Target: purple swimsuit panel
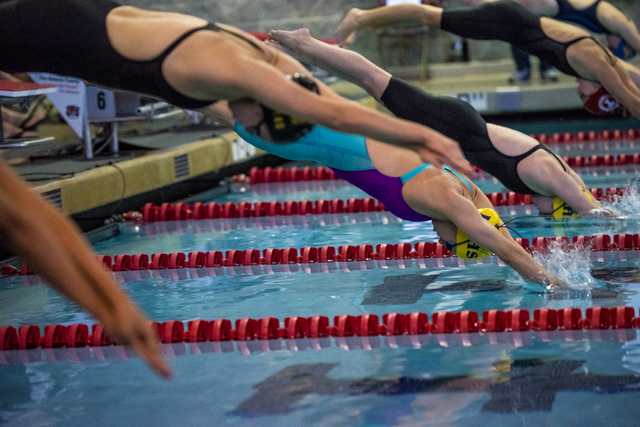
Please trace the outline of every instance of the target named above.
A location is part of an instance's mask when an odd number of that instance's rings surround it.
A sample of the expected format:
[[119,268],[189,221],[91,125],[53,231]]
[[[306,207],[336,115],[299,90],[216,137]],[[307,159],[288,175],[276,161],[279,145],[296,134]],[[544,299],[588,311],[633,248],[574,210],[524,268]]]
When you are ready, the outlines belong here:
[[385,175],[374,169],[354,171],[347,171],[331,168],[342,179],[354,185],[376,199],[383,203],[387,210],[401,219],[414,222],[419,222],[430,221],[432,218],[418,213],[409,206],[402,197],[402,191],[403,183],[401,177],[390,177]]

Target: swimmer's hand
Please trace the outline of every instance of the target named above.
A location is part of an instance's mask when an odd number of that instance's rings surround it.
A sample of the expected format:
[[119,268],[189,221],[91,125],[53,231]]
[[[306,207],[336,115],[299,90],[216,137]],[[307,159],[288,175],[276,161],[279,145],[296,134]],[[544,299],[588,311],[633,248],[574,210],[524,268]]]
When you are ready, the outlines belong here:
[[437,132],[433,131],[434,135],[429,138],[426,144],[419,146],[416,150],[424,161],[440,168],[445,164],[450,167],[470,177],[474,177],[476,173],[474,168],[465,157],[457,142]]
[[131,303],[117,305],[114,313],[101,320],[108,335],[119,344],[124,344],[129,345],[144,359],[147,364],[155,373],[164,378],[171,378],[172,374],[171,370],[162,353],[158,337],[156,332],[152,327],[151,322]]
[[571,289],[570,287],[555,276],[549,276],[541,280],[540,284],[548,291],[555,291],[553,290],[562,291],[566,291]]
[[601,207],[603,208],[592,209],[587,213],[582,216],[589,219],[615,218],[622,215],[613,209],[608,207]]

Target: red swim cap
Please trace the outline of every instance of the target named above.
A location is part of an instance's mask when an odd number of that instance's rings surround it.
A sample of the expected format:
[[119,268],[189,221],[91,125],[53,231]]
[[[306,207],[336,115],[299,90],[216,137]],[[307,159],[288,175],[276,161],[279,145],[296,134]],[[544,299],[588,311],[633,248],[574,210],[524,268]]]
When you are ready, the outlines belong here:
[[602,116],[621,115],[628,118],[629,113],[627,109],[616,101],[605,89],[603,86],[600,89],[583,101],[584,108],[590,113],[597,116]]

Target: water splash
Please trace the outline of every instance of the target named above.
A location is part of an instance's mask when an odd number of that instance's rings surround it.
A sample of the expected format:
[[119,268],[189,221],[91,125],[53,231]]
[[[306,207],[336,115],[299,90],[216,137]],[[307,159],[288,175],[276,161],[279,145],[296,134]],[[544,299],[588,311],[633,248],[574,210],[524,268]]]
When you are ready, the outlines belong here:
[[537,261],[544,267],[547,272],[557,277],[572,290],[587,291],[603,285],[591,275],[591,262],[589,250],[575,248],[555,242],[551,242],[549,246],[550,253],[535,253],[533,258]]
[[610,207],[620,214],[622,218],[640,218],[640,178],[637,178],[624,187],[623,196],[615,196],[614,200],[608,203],[607,206]]

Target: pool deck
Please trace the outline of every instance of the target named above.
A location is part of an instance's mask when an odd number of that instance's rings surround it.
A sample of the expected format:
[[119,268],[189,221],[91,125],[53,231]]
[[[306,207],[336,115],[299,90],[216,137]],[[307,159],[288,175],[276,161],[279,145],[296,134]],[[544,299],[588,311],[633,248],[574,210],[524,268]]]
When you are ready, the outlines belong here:
[[[237,136],[231,131],[210,126],[175,127],[174,130],[154,133],[149,124],[136,122],[130,125],[145,127],[146,137],[123,133],[120,137],[121,151],[117,157],[108,154],[100,154],[87,161],[78,147],[83,145],[66,125],[41,125],[38,129],[41,136],[55,136],[55,141],[45,148],[0,150],[0,155],[4,156],[21,176],[32,183],[34,190],[50,200],[87,230],[103,224],[105,218],[131,210],[138,210],[147,202],[159,203],[184,199],[202,192],[229,176],[244,171],[254,165],[263,167],[281,162],[278,158],[259,152],[254,156],[238,155]],[[458,64],[433,64],[430,69],[431,78],[427,80],[414,80],[416,70],[408,67],[391,71],[428,92],[465,99],[485,115],[548,111],[580,111],[581,104],[576,92],[576,79],[561,75],[559,81],[554,83],[541,82],[535,71],[531,84],[511,86],[506,83],[514,65],[507,60],[477,63]],[[345,82],[328,82],[337,92],[375,108],[382,108],[360,88]]]

